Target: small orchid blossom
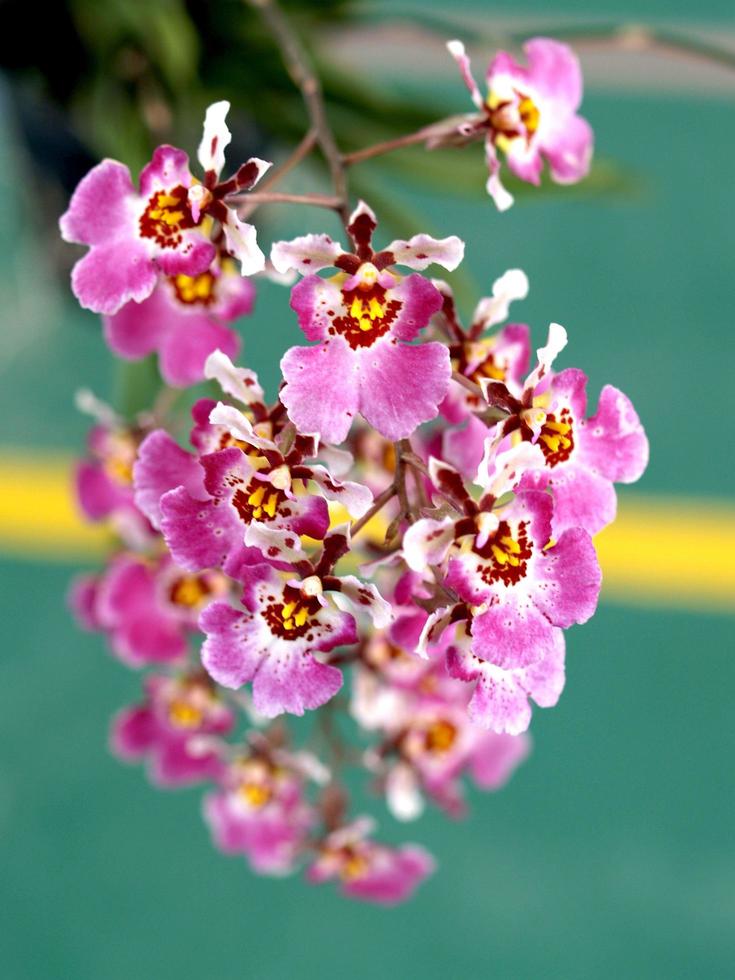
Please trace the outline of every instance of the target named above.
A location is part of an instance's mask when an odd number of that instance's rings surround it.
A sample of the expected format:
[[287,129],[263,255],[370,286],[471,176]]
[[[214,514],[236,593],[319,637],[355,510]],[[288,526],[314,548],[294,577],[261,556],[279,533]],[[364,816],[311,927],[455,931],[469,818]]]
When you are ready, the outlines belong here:
[[224,120],[230,104],[222,101],[209,107],[205,120],[205,135],[198,156],[205,173],[203,184],[196,181],[190,171],[187,153],[168,145],[157,147],[149,164],[141,171],[139,189],[134,188],[128,167],[114,160],[105,160],[92,169],[79,184],[60,223],[63,240],[89,246],[89,252],[73,267],[72,290],[83,307],[112,317],[129,301],[141,303],[152,294],[160,276],[197,278],[209,271],[217,251],[209,237],[213,218],[222,225],[227,251],[238,259],[244,276],[263,270],[266,261],[255,240],[255,228],[242,222],[224,199],[233,192],[251,189],[271,164],[253,157],[229,180],[219,183],[219,175],[224,162],[224,148],[232,139]]
[[[445,584],[470,606],[479,608],[473,619],[471,652],[502,670],[524,669],[555,654],[559,640],[559,628],[586,621],[595,611],[601,578],[592,542],[583,528],[569,528],[553,544],[551,530],[553,503],[550,495],[532,490],[517,491],[511,502],[497,508],[497,501],[518,487],[526,470],[538,465],[542,450],[532,444],[522,443],[481,466],[477,479],[484,492],[479,504],[472,499],[455,469],[432,459],[428,465],[435,487],[461,511],[461,517],[425,518],[414,523],[405,534],[403,553],[409,566],[419,572],[431,564],[446,569]],[[515,731],[493,725],[495,731]]]
[[638,480],[647,466],[649,451],[646,433],[630,400],[614,386],[603,387],[596,415],[586,418],[586,374],[570,367],[554,375],[551,369],[553,360],[566,343],[566,333],[556,324],[551,325],[547,346],[538,350],[538,365],[527,380],[518,398],[500,382],[481,383],[488,400],[508,414],[494,427],[492,444],[487,446],[489,456],[519,439],[536,444],[543,454],[538,465],[527,470],[520,485],[522,489],[550,489],[554,498],[553,532],[556,537],[566,529],[577,526],[594,535],[615,518],[616,504],[615,482],[630,483]]
[[302,581],[287,579],[268,565],[260,564],[243,569],[243,609],[236,609],[226,603],[215,602],[204,611],[198,624],[206,637],[202,651],[202,662],[213,679],[225,687],[238,688],[252,680],[254,709],[268,719],[285,712],[300,715],[329,701],[342,686],[342,674],[337,668],[321,662],[314,656],[357,641],[357,627],[353,617],[327,602],[321,581],[316,575]]
[[227,594],[228,586],[223,575],[208,570],[192,576],[179,568],[166,555],[155,562],[122,552],[112,560],[102,575],[87,586],[94,591],[75,592],[72,597],[82,619],[91,628],[106,632],[114,654],[129,666],[138,668],[153,664],[181,661],[188,648],[187,637],[196,630],[198,614],[208,602]]
[[197,276],[181,275],[162,277],[149,297],[141,302],[128,302],[116,313],[103,319],[105,337],[111,350],[125,359],[137,360],[153,352],[158,352],[160,372],[164,380],[172,386],[185,387],[203,379],[205,363],[210,354],[218,349],[233,358],[241,347],[238,335],[227,325],[238,318],[252,312],[255,290],[251,280],[240,276],[232,259],[225,255]]
[[176,677],[149,675],[145,681],[146,698],[143,704],[122,710],[113,721],[111,732],[111,745],[114,752],[127,762],[147,760],[152,781],[162,787],[175,787],[220,777],[224,767],[216,747],[218,739],[230,732],[234,723],[234,715],[218,696],[207,676],[200,671]]
[[220,789],[204,798],[203,813],[217,848],[227,854],[244,854],[255,871],[262,874],[283,875],[293,870],[302,850],[306,847],[308,834],[316,822],[316,813],[306,800],[303,775],[286,761],[260,753],[251,753],[237,757],[222,775]]
[[384,782],[388,805],[396,819],[409,820],[419,816],[423,809],[422,792],[453,816],[461,816],[464,811],[461,776],[467,770],[480,788],[491,790],[500,788],[528,753],[529,743],[526,737],[488,732],[471,721],[467,709],[469,697],[467,685],[448,676],[443,662],[450,635],[446,632],[443,645],[433,648],[431,660],[411,683],[396,684],[389,679],[391,675],[362,668],[355,680],[353,690],[353,713],[363,727],[382,732],[385,741],[369,758],[374,759],[373,767]]
[[261,402],[262,391],[253,372],[236,368],[222,352],[211,354],[204,368],[209,377],[218,379],[226,395],[241,402],[242,408],[221,403],[206,403],[206,422],[198,421],[198,405],[194,412],[197,423],[191,439],[199,446],[216,450],[196,456],[181,449],[164,430],[156,430],[143,441],[135,468],[136,501],[155,527],[160,528],[176,561],[191,571],[214,566],[232,572],[243,562],[274,558],[273,547],[288,560],[298,560],[301,534],[321,541],[330,527],[327,500],[337,500],[359,518],[372,503],[372,493],[360,484],[335,480],[324,466],[304,461],[318,451],[313,439],[283,432]]
[[490,654],[483,657],[477,650],[490,650],[497,634],[494,621],[484,619],[484,614],[474,615],[470,609],[465,608],[466,619],[455,627],[456,635],[455,641],[447,651],[447,669],[452,676],[473,686],[468,711],[470,719],[476,724],[500,734],[517,736],[527,730],[531,720],[531,698],[539,707],[548,708],[557,704],[565,683],[565,641],[562,629],[554,627],[549,641],[533,661],[524,665],[504,663]]
[[79,507],[86,518],[94,522],[107,522],[119,537],[130,547],[143,547],[151,541],[153,531],[146,517],[135,504],[133,484],[133,470],[142,434],[136,427],[126,425],[116,418],[110,418],[104,424],[100,422],[91,429],[88,438],[89,456],[77,464],[75,475],[75,489]]
[[[485,335],[486,331],[507,319],[511,302],[525,298],[528,292],[528,279],[520,269],[511,269],[493,283],[492,294],[479,300],[467,331],[461,326],[451,288],[444,282],[434,281],[444,300],[442,310],[434,317],[434,323],[452,338],[449,348],[453,372],[476,384],[490,379],[503,381],[509,389],[520,393],[523,375],[527,372],[530,353],[529,329],[525,324],[511,323],[492,335]],[[480,396],[453,379],[439,411],[453,426],[445,430],[442,439],[442,457],[468,478],[474,477],[481,459],[489,427],[476,415],[488,407]]]
[[[287,384],[280,394],[289,416],[302,432],[316,434],[326,442],[339,443],[344,440],[358,412],[385,437],[394,441],[409,436],[419,424],[435,417],[449,385],[450,365],[446,347],[437,343],[411,344],[441,305],[441,295],[431,283],[417,273],[404,277],[392,268],[397,264],[421,271],[434,262],[453,270],[461,261],[465,245],[455,236],[439,240],[420,234],[407,241],[394,241],[378,253],[370,245],[377,222],[371,209],[362,201],[351,216],[348,228],[354,251],[348,252],[326,235],[307,235],[290,242],[274,243],[271,259],[277,271],[297,270],[306,277],[292,290],[291,305],[307,338],[319,342],[313,347],[295,347],[286,352],[280,364]],[[340,271],[328,280],[312,273],[334,266]]]
[[539,185],[545,159],[555,182],[565,184],[577,182],[588,174],[593,150],[593,134],[588,122],[577,114],[582,96],[582,77],[578,60],[569,46],[555,40],[538,37],[523,44],[528,66],[519,65],[507,52],[499,52],[490,63],[486,76],[488,94],[484,99],[471,72],[470,61],[463,44],[456,40],[448,43],[449,52],[458,64],[463,79],[480,115],[462,123],[460,133],[465,137],[484,134],[489,176],[486,187],[501,212],[512,205],[514,199],[501,183],[498,150],[502,152],[512,173],[523,181]]
[[433,872],[435,863],[430,854],[416,845],[404,845],[398,848],[392,848],[373,841],[368,836],[373,828],[372,821],[364,818],[331,832],[321,843],[318,856],[307,872],[307,879],[314,884],[334,879],[340,880],[342,893],[349,897],[384,905],[395,905],[409,898],[421,882]]
[[[501,51],[489,65],[487,97],[477,89],[463,45],[449,42],[476,112],[436,123],[410,136],[346,154],[333,142],[317,84],[308,99],[314,126],[274,178],[273,184],[318,146],[330,164],[334,196],[272,192],[246,196],[270,165],[254,157],[224,180],[228,101],[209,106],[199,149],[200,180],[192,176],[186,152],[159,146],[135,188],[126,166],[105,159],[80,182],[61,221],[63,238],[89,247],[72,271],[72,288],[83,307],[102,313],[105,338],[114,354],[132,361],[155,354],[165,384],[184,389],[206,381],[208,390],[152,396],[148,410],[126,419],[86,391],[76,401],[96,422],[76,478],[79,504],[88,519],[105,522],[113,545],[104,570],[75,580],[68,601],[82,628],[103,633],[116,658],[131,669],[148,669],[142,703],[125,708],[112,722],[111,747],[122,759],[145,762],[151,780],[165,788],[207,782],[202,815],[217,849],[243,858],[259,874],[286,875],[304,867],[309,882],[336,881],[345,895],[386,905],[402,902],[434,871],[434,859],[420,847],[378,844],[370,819],[354,818],[342,769],[358,762],[397,820],[415,819],[429,803],[455,818],[464,814],[467,785],[497,791],[509,779],[529,751],[532,708],[556,705],[565,685],[565,628],[586,621],[595,610],[602,578],[590,536],[614,518],[615,483],[638,479],[649,456],[645,433],[629,400],[615,388],[604,387],[596,414],[586,419],[586,376],[573,368],[555,373],[555,359],[567,344],[566,330],[554,322],[531,370],[529,327],[509,321],[512,304],[528,295],[528,280],[520,268],[506,270],[463,327],[450,284],[428,277],[432,264],[453,271],[465,256],[461,239],[418,234],[375,249],[376,216],[362,200],[345,222],[346,246],[321,233],[274,243],[269,264],[240,214],[267,202],[309,204],[347,214],[351,165],[410,142],[452,146],[485,139],[490,192],[501,211],[513,202],[500,180],[501,160],[520,179],[538,185],[545,162],[557,183],[578,181],[589,169],[593,133],[577,112],[583,91],[579,65],[565,44],[537,37],[526,44],[526,67]],[[253,307],[252,274],[290,290],[290,304],[308,344],[285,351],[271,402],[254,371],[232,362],[240,346],[232,322]],[[323,761],[301,746],[302,727],[287,717],[325,708],[308,734],[324,753]],[[185,405],[192,406],[188,445],[183,444]],[[276,317],[264,329],[281,331]]]

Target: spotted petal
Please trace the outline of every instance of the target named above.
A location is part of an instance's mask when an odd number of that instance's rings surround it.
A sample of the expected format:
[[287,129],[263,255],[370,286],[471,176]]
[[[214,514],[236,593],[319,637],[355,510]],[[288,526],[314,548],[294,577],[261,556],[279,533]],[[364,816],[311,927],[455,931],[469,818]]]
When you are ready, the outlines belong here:
[[289,241],[280,241],[273,244],[271,251],[271,261],[277,272],[284,274],[291,270],[295,270],[304,275],[316,272],[324,268],[333,267],[337,257],[344,252],[343,247],[325,234],[308,234]]
[[206,111],[202,138],[198,151],[198,160],[205,173],[212,170],[218,178],[225,163],[225,150],[231,141],[232,137],[225,120],[230,108],[230,101],[223,100],[210,105]]
[[516,300],[525,299],[528,294],[529,285],[527,275],[521,269],[510,269],[494,282],[491,296],[481,299],[476,308],[472,320],[473,326],[481,326],[483,330],[487,329],[506,320],[508,316],[511,303]]
[[463,241],[456,236],[450,236],[440,240],[423,233],[414,236],[409,240],[395,240],[388,245],[385,251],[392,253],[396,264],[403,265],[416,270],[424,270],[430,265],[436,263],[451,271],[457,267],[463,259],[465,246]]

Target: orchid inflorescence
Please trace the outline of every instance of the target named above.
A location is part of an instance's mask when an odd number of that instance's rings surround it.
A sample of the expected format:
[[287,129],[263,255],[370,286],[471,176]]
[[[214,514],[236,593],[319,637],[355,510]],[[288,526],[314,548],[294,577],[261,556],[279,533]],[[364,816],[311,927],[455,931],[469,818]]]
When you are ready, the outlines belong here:
[[[554,322],[533,363],[528,326],[506,322],[512,302],[525,298],[529,284],[520,269],[504,273],[464,327],[449,284],[425,275],[429,268],[456,269],[466,246],[457,236],[384,241],[374,211],[362,200],[350,211],[341,190],[349,166],[375,152],[338,156],[322,114],[312,121],[317,142],[337,175],[334,197],[299,200],[334,209],[344,220],[342,241],[315,233],[273,244],[268,263],[240,209],[290,197],[252,190],[270,165],[254,157],[224,180],[228,102],[207,110],[196,178],[183,151],[161,145],[135,186],[125,165],[105,159],[82,180],[60,222],[64,239],[90,246],[72,273],[72,289],[83,306],[103,315],[104,336],[115,354],[134,360],[156,352],[163,381],[180,389],[206,381],[218,396],[195,401],[188,449],[176,441],[171,410],[123,418],[87,393],[79,401],[97,417],[77,477],[78,499],[87,518],[111,524],[118,544],[102,572],[75,581],[71,603],[82,625],[105,633],[115,655],[133,669],[147,669],[141,702],[120,712],[112,726],[112,748],[124,759],[143,761],[159,787],[207,783],[203,814],[218,849],[245,857],[260,874],[285,874],[305,865],[313,883],[337,878],[349,896],[385,903],[403,901],[434,868],[422,847],[378,844],[369,817],[351,817],[343,772],[361,766],[398,820],[417,818],[427,800],[454,816],[464,813],[463,775],[489,791],[501,786],[529,751],[530,705],[555,706],[564,686],[565,629],[594,614],[602,579],[591,537],[615,518],[615,482],[634,482],[646,466],[648,447],[643,429],[627,396],[607,385],[592,416],[586,414],[586,376],[577,368],[554,369],[567,333]],[[489,65],[487,97],[480,94],[461,43],[450,43],[477,112],[434,125],[419,135],[428,147],[485,140],[490,192],[501,211],[513,201],[499,180],[501,154],[516,177],[537,184],[546,158],[554,181],[571,182],[585,176],[591,158],[591,129],[576,113],[582,90],[579,65],[568,46],[539,37],[526,44],[527,68],[500,52]],[[270,403],[253,370],[233,364],[240,345],[231,321],[251,311],[258,276],[292,285],[290,305],[309,344],[285,351],[279,395]],[[315,725],[286,722],[314,712]]]

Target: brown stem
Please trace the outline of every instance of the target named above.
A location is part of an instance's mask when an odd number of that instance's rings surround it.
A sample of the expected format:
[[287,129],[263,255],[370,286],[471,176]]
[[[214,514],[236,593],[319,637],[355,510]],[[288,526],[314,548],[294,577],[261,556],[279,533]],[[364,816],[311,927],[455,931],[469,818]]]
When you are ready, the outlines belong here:
[[301,162],[306,158],[316,145],[317,139],[315,130],[311,128],[286,160],[282,164],[267,175],[259,185],[259,191],[263,192],[272,188],[279,182]]
[[392,484],[381,493],[375,500],[373,505],[369,509],[363,516],[352,523],[350,530],[351,539],[396,495],[396,489],[394,484]]
[[409,502],[406,481],[406,473],[407,465],[404,454],[412,452],[409,439],[403,439],[393,444],[396,456],[396,470],[394,484],[400,507],[400,516],[411,517],[411,507]]
[[429,137],[431,127],[425,127],[417,131],[406,135],[382,142],[342,156],[342,162],[344,166],[350,166],[371,158],[392,152],[392,151],[423,142]]
[[457,371],[452,371],[452,379],[476,396],[483,400],[484,400],[483,392],[479,385],[472,381],[468,378]]
[[336,196],[339,201],[338,210],[344,224],[348,222],[348,195],[345,168],[326,114],[322,89],[318,78],[312,68],[310,59],[297,34],[275,0],[244,0],[252,7],[259,11],[271,31],[279,49],[286,69],[292,80],[301,93],[317,140],[329,167]]
[[[302,204],[326,208],[341,211],[341,199],[336,196],[313,194],[293,194],[273,191],[271,192],[250,192],[243,198],[243,202],[249,207],[249,214],[253,209],[251,205],[282,203]],[[230,201],[236,201],[238,198],[229,198]]]
[[[316,135],[314,130],[310,129],[298,145],[284,162],[280,166],[268,173],[258,186],[258,193],[263,193],[274,187],[289,173],[308,156],[316,144]],[[243,219],[247,219],[257,206],[248,206],[246,197],[245,204],[239,212],[239,216]]]

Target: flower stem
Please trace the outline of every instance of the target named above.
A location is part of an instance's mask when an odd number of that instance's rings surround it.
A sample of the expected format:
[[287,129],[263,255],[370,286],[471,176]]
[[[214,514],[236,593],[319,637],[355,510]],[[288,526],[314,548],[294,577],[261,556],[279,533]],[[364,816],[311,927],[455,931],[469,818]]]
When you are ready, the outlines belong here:
[[396,495],[396,488],[394,483],[384,490],[375,500],[373,504],[363,516],[352,523],[350,530],[350,536],[353,537]]
[[259,11],[271,32],[278,47],[286,69],[294,84],[301,92],[318,143],[328,164],[336,197],[340,203],[336,207],[344,224],[348,223],[348,194],[345,168],[326,114],[323,92],[320,82],[312,67],[310,59],[288,18],[284,15],[276,0],[245,0],[250,6]]
[[430,134],[428,130],[432,127],[426,127],[409,134],[369,146],[363,149],[344,155],[342,159],[343,166],[350,166],[371,158],[389,153],[395,150],[420,143],[426,140]]
[[267,192],[248,192],[242,200],[248,205],[255,205],[281,203],[302,204],[326,208],[339,211],[341,207],[341,199],[336,196],[313,194],[296,194],[271,191]]

